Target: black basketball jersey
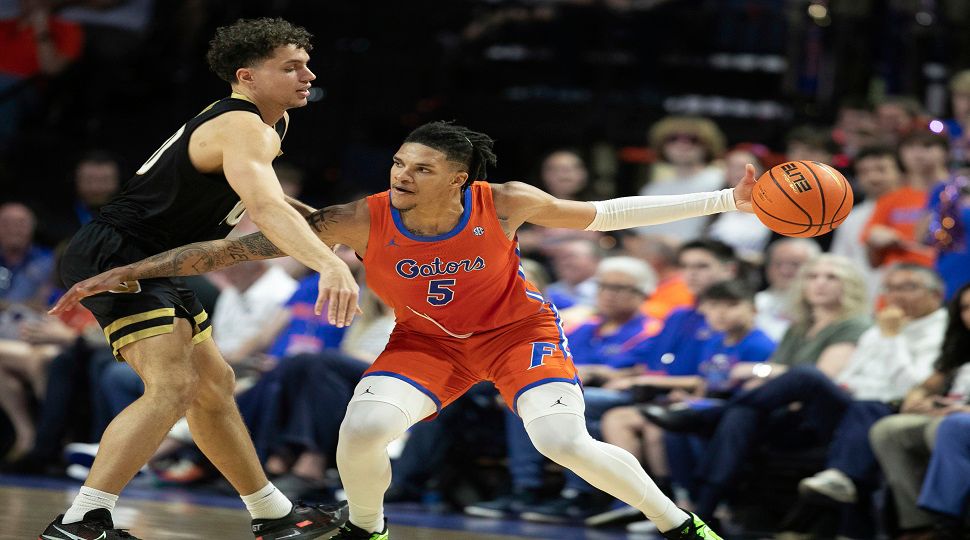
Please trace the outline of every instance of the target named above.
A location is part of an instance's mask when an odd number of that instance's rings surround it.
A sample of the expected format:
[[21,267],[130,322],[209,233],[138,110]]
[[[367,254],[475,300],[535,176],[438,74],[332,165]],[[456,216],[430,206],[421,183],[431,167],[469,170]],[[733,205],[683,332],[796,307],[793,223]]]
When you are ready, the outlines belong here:
[[[204,174],[196,170],[189,158],[188,147],[191,134],[202,124],[229,111],[247,111],[260,115],[257,106],[248,100],[228,97],[212,104],[180,128],[144,163],[113,200],[103,207],[97,220],[111,225],[133,240],[143,249],[149,252],[160,252],[189,243],[225,237],[245,212],[245,208],[223,174]],[[281,119],[274,127],[282,139],[285,131],[285,120]]]

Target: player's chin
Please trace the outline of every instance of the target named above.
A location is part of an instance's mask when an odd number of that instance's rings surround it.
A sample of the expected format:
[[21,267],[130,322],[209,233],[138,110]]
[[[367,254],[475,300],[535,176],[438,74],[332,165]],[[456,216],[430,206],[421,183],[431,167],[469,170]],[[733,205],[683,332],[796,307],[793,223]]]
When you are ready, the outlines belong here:
[[414,208],[416,204],[414,203],[409,203],[402,201],[395,200],[393,193],[390,198],[390,202],[393,207],[399,211],[406,211],[410,210]]

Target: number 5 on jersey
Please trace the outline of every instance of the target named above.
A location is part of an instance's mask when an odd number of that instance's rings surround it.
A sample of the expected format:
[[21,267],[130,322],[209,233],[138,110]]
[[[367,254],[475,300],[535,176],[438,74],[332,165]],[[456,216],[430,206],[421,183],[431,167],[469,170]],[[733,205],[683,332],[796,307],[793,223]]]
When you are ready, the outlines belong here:
[[428,288],[428,295],[427,300],[431,305],[438,306],[443,306],[451,302],[454,296],[454,291],[450,288],[456,285],[456,279],[439,279],[437,280],[430,280]]

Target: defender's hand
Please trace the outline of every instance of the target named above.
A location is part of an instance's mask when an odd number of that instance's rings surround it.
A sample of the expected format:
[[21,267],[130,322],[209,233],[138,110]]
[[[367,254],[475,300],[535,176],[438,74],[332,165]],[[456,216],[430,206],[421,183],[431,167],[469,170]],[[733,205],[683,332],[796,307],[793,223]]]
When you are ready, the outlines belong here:
[[755,167],[751,164],[747,164],[745,168],[745,175],[737,185],[733,189],[733,193],[738,211],[753,213],[752,200],[753,188],[756,182],[755,173]]
[[339,328],[350,325],[356,314],[362,313],[357,303],[359,296],[359,287],[346,265],[340,261],[326,266],[320,273],[318,298],[315,307],[315,314],[321,315],[325,304],[328,308],[327,311],[329,323]]
[[124,286],[127,280],[125,267],[119,267],[102,273],[77,283],[66,292],[48,312],[53,315],[67,311],[76,306],[81,299]]

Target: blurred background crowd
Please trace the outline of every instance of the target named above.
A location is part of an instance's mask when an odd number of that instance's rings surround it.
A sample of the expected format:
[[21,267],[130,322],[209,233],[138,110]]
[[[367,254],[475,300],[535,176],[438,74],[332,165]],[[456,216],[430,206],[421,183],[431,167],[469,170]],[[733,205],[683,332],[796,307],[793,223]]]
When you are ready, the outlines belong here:
[[[749,215],[734,213],[609,234],[525,228],[518,237],[528,274],[562,310],[571,349],[583,376],[590,431],[633,452],[664,491],[735,538],[747,531],[775,531],[787,538],[966,538],[970,484],[970,78],[970,4],[956,0],[487,0],[380,2],[77,0],[0,0],[0,453],[5,471],[82,478],[109,419],[142,393],[141,382],[126,364],[115,362],[93,317],[81,307],[57,319],[43,313],[63,290],[57,278],[57,253],[179,124],[228,91],[206,68],[203,53],[214,28],[242,17],[280,15],[316,34],[310,65],[317,75],[309,106],[296,112],[275,170],[287,193],[320,207],[387,189],[389,159],[406,133],[428,120],[451,119],[497,138],[498,166],[489,181],[526,180],[563,199],[596,200],[613,196],[678,194],[732,187],[750,162],[761,171],[787,160],[817,160],[838,167],[851,180],[857,206],[837,232],[813,239],[781,239]],[[190,281],[213,318],[214,339],[237,372],[239,405],[274,484],[293,497],[324,500],[340,494],[333,459],[338,428],[357,379],[384,348],[394,317],[364,286],[361,318],[343,330],[313,316],[317,278],[291,259],[243,264]],[[522,427],[485,383],[395,445],[395,477],[388,499],[474,515],[628,528],[650,533],[634,512],[552,465],[532,447]],[[157,483],[226,490],[180,423],[143,473]],[[346,251],[343,256],[365,285],[358,259]],[[245,219],[233,234],[255,230]]]

